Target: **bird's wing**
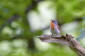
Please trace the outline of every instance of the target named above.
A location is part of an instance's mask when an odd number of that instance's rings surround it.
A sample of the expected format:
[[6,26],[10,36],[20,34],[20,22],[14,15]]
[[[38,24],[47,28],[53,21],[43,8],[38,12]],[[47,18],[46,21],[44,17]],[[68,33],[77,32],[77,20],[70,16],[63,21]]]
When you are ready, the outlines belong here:
[[56,33],[60,33],[60,31],[59,26],[55,24],[55,29]]

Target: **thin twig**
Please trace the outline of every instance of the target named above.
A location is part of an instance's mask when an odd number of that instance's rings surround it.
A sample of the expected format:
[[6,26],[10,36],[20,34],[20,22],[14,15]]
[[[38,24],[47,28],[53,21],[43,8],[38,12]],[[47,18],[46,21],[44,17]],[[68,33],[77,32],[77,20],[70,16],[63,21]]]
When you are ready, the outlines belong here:
[[0,26],[0,34],[1,32],[6,25],[7,27],[7,25],[12,23],[14,21],[18,19],[19,19],[20,15],[16,14],[15,14],[6,21],[5,22],[5,23]]

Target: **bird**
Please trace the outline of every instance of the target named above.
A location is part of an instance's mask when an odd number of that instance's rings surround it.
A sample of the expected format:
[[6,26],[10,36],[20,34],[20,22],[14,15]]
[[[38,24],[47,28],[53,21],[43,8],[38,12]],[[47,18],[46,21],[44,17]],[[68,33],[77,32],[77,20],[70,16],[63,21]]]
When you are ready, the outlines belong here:
[[50,25],[50,31],[51,29],[52,36],[57,36],[55,35],[60,36],[60,28],[57,21],[55,20],[51,20]]

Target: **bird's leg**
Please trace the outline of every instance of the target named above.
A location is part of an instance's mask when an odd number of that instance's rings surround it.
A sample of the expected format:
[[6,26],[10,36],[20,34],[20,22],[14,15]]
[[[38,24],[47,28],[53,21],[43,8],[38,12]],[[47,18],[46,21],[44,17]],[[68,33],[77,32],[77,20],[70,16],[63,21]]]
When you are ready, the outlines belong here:
[[58,34],[53,34],[53,37],[56,37],[57,35]]
[[51,37],[60,37],[62,35],[58,34],[52,34]]
[[56,37],[56,34],[52,33],[51,38],[54,37]]
[[51,39],[54,35],[52,32]]

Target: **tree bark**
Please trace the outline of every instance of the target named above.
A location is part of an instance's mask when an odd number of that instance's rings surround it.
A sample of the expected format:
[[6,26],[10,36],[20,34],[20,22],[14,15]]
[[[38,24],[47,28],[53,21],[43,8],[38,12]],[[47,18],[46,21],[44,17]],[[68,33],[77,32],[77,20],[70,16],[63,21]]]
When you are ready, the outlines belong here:
[[72,36],[68,34],[65,35],[67,36],[60,35],[62,36],[57,36],[45,35],[37,36],[39,37],[41,41],[53,43],[58,43],[65,44],[71,48],[74,52],[78,54],[78,56],[85,56],[85,50],[80,44],[77,40],[74,40],[76,39]]

